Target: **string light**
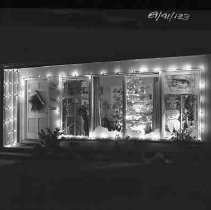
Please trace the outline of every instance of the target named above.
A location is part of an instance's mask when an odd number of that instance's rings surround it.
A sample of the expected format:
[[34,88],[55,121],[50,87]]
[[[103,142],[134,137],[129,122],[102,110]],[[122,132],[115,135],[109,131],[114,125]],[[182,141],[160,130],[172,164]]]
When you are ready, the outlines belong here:
[[205,70],[205,66],[202,64],[200,64],[199,67],[203,72]]
[[161,70],[161,68],[160,67],[156,67],[152,70],[155,72],[160,72]]
[[173,65],[168,67],[168,71],[174,71],[178,68],[177,67]]
[[189,64],[187,64],[183,66],[183,70],[191,70],[192,66]]
[[140,72],[144,72],[148,71],[148,68],[145,66],[141,66],[139,69]]
[[77,77],[79,75],[77,71],[73,71],[75,72],[72,72],[72,76]]
[[121,74],[121,70],[118,68],[113,71],[117,74]]
[[61,123],[60,124],[60,120],[57,120],[56,122],[56,126],[59,127],[60,127]]
[[55,112],[58,116],[60,112],[59,111],[59,107],[57,107],[55,111]]
[[107,71],[105,70],[103,70],[99,73],[102,75],[106,75],[107,73]]
[[205,96],[201,96],[200,99],[200,100],[203,104],[205,101]]
[[52,76],[51,73],[48,73],[47,76],[47,78],[50,78]]
[[205,88],[205,83],[206,82],[202,81],[200,83],[200,88],[203,89]]

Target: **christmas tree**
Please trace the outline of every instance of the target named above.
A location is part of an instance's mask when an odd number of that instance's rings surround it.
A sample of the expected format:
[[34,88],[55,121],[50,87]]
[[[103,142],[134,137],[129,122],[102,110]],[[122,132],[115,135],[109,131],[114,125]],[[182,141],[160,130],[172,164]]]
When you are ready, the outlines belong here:
[[153,107],[152,90],[151,92],[152,87],[152,83],[146,84],[143,82],[143,78],[134,77],[132,78],[128,78],[127,81],[127,92],[126,96],[127,104],[127,129],[133,130],[137,130],[140,129],[140,126],[145,126],[145,132],[148,133],[151,131],[152,123]]

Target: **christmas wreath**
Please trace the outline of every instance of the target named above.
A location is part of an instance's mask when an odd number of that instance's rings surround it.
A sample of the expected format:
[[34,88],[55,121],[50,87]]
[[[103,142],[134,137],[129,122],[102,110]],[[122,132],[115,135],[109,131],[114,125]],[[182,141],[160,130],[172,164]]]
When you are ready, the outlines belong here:
[[38,91],[35,91],[35,94],[31,96],[29,102],[31,105],[31,111],[39,111],[43,110],[45,106],[45,102],[40,95]]

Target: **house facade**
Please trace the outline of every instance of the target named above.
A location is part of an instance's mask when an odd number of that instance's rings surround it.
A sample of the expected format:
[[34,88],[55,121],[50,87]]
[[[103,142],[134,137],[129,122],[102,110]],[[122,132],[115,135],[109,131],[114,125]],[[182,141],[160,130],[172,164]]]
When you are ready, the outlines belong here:
[[34,141],[39,140],[39,132],[48,128],[53,131],[57,128],[63,132],[62,137],[69,139],[84,139],[88,140],[99,139],[123,139],[128,138],[142,140],[149,139],[153,141],[165,140],[170,141],[175,139],[197,141],[209,141],[210,111],[209,82],[211,78],[209,71],[211,60],[211,55],[196,55],[192,56],[171,57],[103,62],[57,65],[36,67],[16,68],[4,67],[1,72],[2,108],[2,146],[11,146],[24,141]]

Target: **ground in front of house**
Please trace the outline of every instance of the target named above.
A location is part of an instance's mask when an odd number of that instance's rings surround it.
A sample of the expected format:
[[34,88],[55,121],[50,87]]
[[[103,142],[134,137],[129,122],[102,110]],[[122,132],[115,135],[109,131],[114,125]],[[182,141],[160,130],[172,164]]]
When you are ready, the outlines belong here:
[[60,209],[181,209],[202,210],[209,209],[211,194],[211,172],[208,170],[210,163],[207,162],[199,165],[189,164],[177,164],[156,162],[152,163],[134,162],[103,161],[61,160],[50,159],[46,160],[22,160],[11,162],[12,160],[0,168],[0,194],[1,198],[0,209],[25,209],[29,210],[34,209],[49,209],[53,210]]

